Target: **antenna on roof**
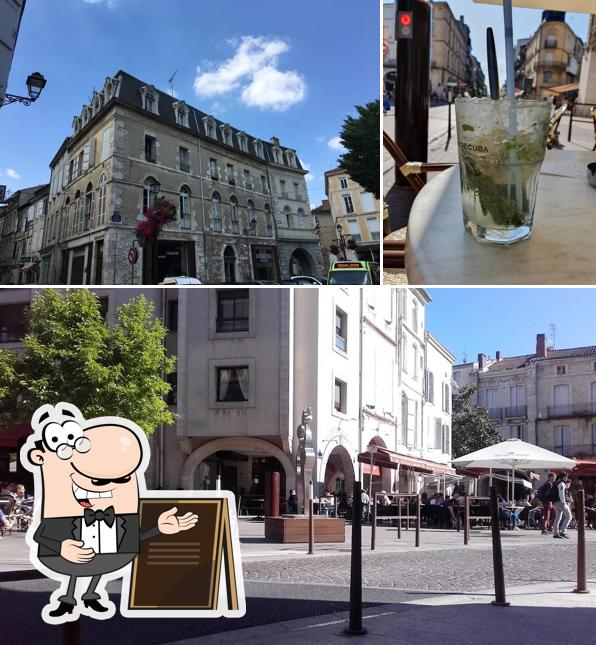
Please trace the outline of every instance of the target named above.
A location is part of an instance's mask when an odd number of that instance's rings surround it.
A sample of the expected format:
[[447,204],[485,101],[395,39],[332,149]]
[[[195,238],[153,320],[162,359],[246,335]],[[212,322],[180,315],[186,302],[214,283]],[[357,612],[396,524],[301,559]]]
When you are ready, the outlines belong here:
[[550,344],[549,349],[555,349],[556,347],[556,326],[553,322],[549,325],[550,329]]
[[177,73],[177,69],[172,75],[168,81],[169,88],[170,94],[173,98],[175,96],[174,91],[174,79]]

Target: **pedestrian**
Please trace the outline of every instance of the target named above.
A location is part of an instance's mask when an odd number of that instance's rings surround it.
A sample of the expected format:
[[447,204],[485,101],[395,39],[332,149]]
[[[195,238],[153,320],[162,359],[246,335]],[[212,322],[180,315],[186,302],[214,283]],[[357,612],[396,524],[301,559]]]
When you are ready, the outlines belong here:
[[367,521],[369,517],[370,511],[370,498],[368,494],[365,489],[361,489],[362,517],[363,521]]
[[555,480],[551,496],[554,503],[556,514],[553,530],[553,538],[568,538],[567,529],[572,517],[570,508],[566,498],[566,484],[568,477],[567,473],[560,473]]
[[288,504],[288,510],[290,514],[298,514],[298,500],[295,489],[291,489],[289,493],[287,504]]
[[541,527],[541,534],[546,534],[552,532],[552,523],[554,519],[554,511],[553,504],[551,500],[551,494],[554,484],[556,478],[555,473],[551,472],[548,476],[547,481],[540,487],[536,493],[537,498],[542,502],[543,512]]

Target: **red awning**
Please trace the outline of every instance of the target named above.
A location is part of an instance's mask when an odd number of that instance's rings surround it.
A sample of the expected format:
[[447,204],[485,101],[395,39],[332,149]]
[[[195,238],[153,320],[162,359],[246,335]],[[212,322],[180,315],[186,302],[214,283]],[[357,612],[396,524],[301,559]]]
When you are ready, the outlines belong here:
[[[398,465],[402,467],[406,466],[411,468],[417,472],[430,474],[434,474],[436,468],[441,474],[445,466],[430,461],[401,454],[388,449],[379,447],[373,458],[373,466],[379,466],[382,468],[388,468],[397,469]],[[370,452],[359,453],[358,460],[359,462],[370,465],[371,459]]]
[[573,477],[596,477],[596,460],[586,460],[576,459],[577,464],[571,473]]
[[31,432],[31,428],[29,424],[19,424],[0,428],[0,447],[9,448],[14,447],[14,448],[18,447],[18,440],[26,436]]
[[[369,475],[371,470],[371,466],[367,463],[363,463],[363,474],[365,475]],[[380,476],[380,470],[378,466],[377,465],[373,465],[372,470],[372,475],[375,476]]]

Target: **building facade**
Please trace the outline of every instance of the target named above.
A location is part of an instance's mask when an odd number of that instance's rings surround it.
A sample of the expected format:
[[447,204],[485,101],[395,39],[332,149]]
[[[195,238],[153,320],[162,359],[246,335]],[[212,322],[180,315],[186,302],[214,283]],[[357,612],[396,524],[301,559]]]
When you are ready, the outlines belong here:
[[[118,306],[140,292],[155,304],[155,311],[168,329],[166,349],[178,357],[169,402],[178,419],[173,426],[160,428],[151,437],[152,457],[147,479],[149,487],[197,489],[214,487],[218,475],[224,487],[242,495],[263,495],[266,471],[277,470],[281,474],[282,495],[296,487],[297,429],[305,409],[311,406],[313,463],[308,475],[319,487],[350,492],[357,477],[373,490],[410,492],[433,488],[440,474],[449,473],[451,426],[449,403],[453,356],[425,330],[424,311],[431,298],[421,289],[331,288],[327,289],[257,289],[239,288],[179,289],[96,289],[107,324],[113,324]],[[5,290],[0,296],[0,347],[18,352],[25,329],[24,310],[33,294],[32,290]],[[16,454],[30,428],[17,426],[1,429],[0,457],[7,462]],[[377,452],[377,465],[366,463],[372,445]]]
[[513,357],[502,357],[499,351],[493,360],[481,354],[476,362],[454,365],[453,378],[459,386],[474,385],[478,387],[476,403],[488,409],[490,418],[503,436],[518,438],[569,457],[596,456],[596,346],[561,349],[547,347],[545,334],[537,334],[535,353]]
[[7,90],[8,82],[14,51],[16,44],[26,0],[0,0],[0,108],[3,104],[3,100]]
[[[342,167],[325,172],[325,189],[332,215],[338,235],[340,247],[342,243],[342,236],[349,242],[361,260],[379,261],[380,253],[380,204],[378,200],[350,177]],[[339,249],[344,256],[347,249]]]
[[580,104],[589,104],[575,106],[575,113],[586,117],[590,115],[590,107],[596,105],[596,14],[593,13],[590,17],[588,32],[587,43],[582,60],[580,77],[579,82],[579,92],[577,102]]
[[[218,120],[121,71],[106,80],[102,90],[94,92],[90,105],[84,105],[79,115],[73,119],[71,136],[64,141],[51,163],[50,197],[47,225],[43,233],[43,273],[51,284],[148,284],[160,282],[166,276],[196,276],[203,281],[236,283],[257,280],[276,280],[302,274],[320,276],[323,270],[319,239],[310,209],[304,171],[294,150],[281,146],[277,137],[265,142]],[[177,215],[153,240],[137,236],[136,226],[153,206],[158,196],[176,205]]]
[[525,60],[523,66],[523,79],[520,75],[518,80],[523,83],[524,97],[534,99],[549,99],[553,95],[547,90],[553,87],[575,83],[579,81],[583,49],[583,42],[565,21],[565,12],[544,11],[542,15],[542,21],[539,27],[529,40],[525,48]]

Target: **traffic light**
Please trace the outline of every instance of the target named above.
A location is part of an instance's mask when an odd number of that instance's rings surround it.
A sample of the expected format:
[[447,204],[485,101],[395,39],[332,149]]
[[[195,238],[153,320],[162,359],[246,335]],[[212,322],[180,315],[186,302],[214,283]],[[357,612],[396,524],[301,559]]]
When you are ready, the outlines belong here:
[[398,31],[397,38],[400,39],[413,39],[413,12],[409,11],[404,11],[402,12],[398,12]]

